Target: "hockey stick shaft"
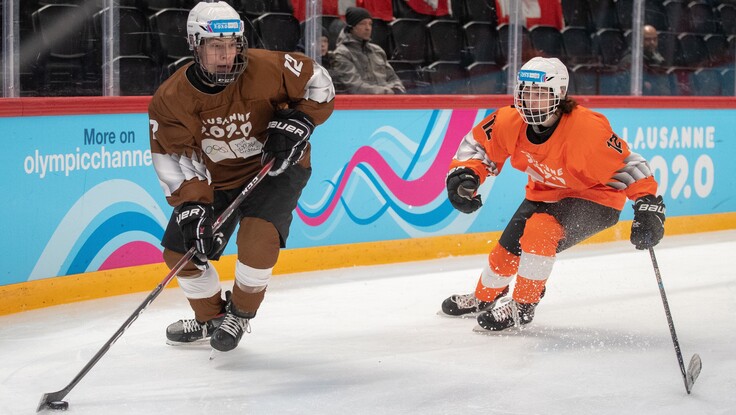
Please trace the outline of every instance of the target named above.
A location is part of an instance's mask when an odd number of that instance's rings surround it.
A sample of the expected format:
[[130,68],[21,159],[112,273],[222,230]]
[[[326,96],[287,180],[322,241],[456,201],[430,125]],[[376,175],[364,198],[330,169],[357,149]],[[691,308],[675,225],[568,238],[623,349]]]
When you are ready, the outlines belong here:
[[[49,403],[62,400],[109,350],[112,346],[133,323],[138,317],[157,297],[166,286],[184,267],[195,255],[195,248],[191,248],[185,254],[157,286],[136,309],[120,327],[83,368],[66,387],[58,391],[44,394],[37,409],[37,412],[47,407]],[[243,201],[262,180],[271,169],[274,163],[272,158],[244,188],[241,192],[216,220],[212,227],[215,233],[240,205]]]
[[683,359],[674,324],[669,306],[663,284],[659,268],[653,248],[649,247],[649,252],[657,281],[664,308],[672,340],[683,379],[687,393],[690,394],[692,384],[688,377],[688,373],[685,368]]

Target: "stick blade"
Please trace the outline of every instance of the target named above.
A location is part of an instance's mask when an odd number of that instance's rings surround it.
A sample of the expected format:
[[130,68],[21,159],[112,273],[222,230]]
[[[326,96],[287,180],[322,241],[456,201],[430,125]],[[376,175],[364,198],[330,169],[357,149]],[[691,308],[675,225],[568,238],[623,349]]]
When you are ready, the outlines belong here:
[[60,401],[66,396],[67,392],[63,390],[61,391],[53,392],[49,393],[45,393],[42,397],[37,408],[37,412],[43,411],[41,410],[45,409],[50,408],[50,403],[53,402]]
[[690,360],[686,374],[686,379],[688,387],[688,392],[689,394],[694,383],[698,377],[701,371],[702,367],[702,362],[700,357],[698,354],[694,354]]

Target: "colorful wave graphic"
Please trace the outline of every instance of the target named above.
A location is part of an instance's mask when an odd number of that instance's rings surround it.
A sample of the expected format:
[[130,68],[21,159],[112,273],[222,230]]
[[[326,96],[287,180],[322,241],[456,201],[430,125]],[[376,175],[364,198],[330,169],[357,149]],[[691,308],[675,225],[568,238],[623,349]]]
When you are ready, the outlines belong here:
[[67,212],[53,233],[35,265],[28,279],[32,280],[72,274],[161,262],[162,258],[159,244],[169,217],[164,214],[156,200],[143,188],[131,181],[115,179],[103,182],[86,191]]
[[[457,216],[445,196],[445,178],[448,166],[462,137],[488,112],[475,110],[434,110],[422,136],[418,143],[388,126],[378,129],[371,134],[373,144],[360,147],[340,171],[330,180],[326,180],[327,187],[318,202],[310,205],[300,201],[296,211],[299,218],[309,227],[334,227],[344,214],[353,224],[368,225],[388,214],[410,235],[417,236],[422,233],[421,229],[435,227]],[[371,212],[365,212],[365,204],[356,199],[356,191],[350,192],[350,184],[359,181],[369,187],[378,203]]]

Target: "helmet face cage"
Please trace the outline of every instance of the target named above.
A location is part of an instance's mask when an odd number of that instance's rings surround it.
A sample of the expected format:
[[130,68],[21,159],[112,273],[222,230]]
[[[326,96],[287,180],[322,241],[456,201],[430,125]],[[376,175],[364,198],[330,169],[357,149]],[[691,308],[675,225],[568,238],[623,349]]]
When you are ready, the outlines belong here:
[[543,58],[537,57],[532,59],[523,66],[519,72],[514,92],[514,103],[517,110],[527,124],[534,125],[542,125],[554,115],[557,110],[562,99],[566,97],[568,82],[568,74],[567,69],[562,62],[555,58]]
[[[225,86],[231,83],[244,71],[247,64],[247,42],[243,33],[244,24],[235,10],[225,2],[220,1],[216,3],[199,3],[190,11],[187,23],[188,44],[193,53],[195,64],[199,65],[206,81],[214,85]],[[216,65],[217,69],[210,71],[202,60],[202,56],[205,52],[207,39],[235,39],[237,51],[234,61],[225,70],[223,65]],[[217,58],[213,55],[211,59],[207,59],[210,64]]]
[[515,106],[517,110],[521,115],[526,123],[532,125],[541,125],[554,114],[558,107],[561,100],[560,95],[555,93],[552,88],[544,86],[538,85],[532,82],[518,82],[514,92]]

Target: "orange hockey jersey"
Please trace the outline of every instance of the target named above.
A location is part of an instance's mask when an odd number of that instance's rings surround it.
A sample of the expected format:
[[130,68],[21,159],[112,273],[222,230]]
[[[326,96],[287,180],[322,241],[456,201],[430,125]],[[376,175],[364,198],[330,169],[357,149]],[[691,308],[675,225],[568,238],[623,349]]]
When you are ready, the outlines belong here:
[[628,145],[613,132],[609,122],[603,115],[581,106],[576,106],[571,113],[563,115],[554,133],[543,144],[533,144],[526,136],[527,125],[515,108],[511,106],[499,109],[476,125],[462,141],[450,168],[469,167],[485,182],[486,176],[499,174],[507,158],[512,166],[528,175],[526,198],[533,201],[554,202],[571,197],[589,200],[619,210],[623,208],[626,198],[633,200],[648,194],[656,194],[657,186],[646,161],[639,155],[629,150]]

